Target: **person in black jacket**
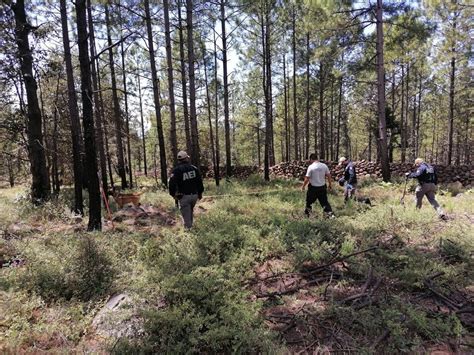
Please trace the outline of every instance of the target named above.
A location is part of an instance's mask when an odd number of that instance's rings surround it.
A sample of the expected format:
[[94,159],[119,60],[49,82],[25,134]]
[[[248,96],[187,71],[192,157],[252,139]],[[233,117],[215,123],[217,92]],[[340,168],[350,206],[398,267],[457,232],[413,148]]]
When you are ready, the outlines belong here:
[[183,151],[180,151],[177,156],[178,160],[178,165],[173,170],[169,182],[169,194],[176,199],[179,203],[180,210],[183,218],[185,228],[190,229],[193,224],[193,211],[198,199],[200,200],[204,191],[203,181],[198,168],[190,164],[190,159],[187,153]]
[[441,219],[445,219],[446,217],[438,202],[436,201],[435,196],[438,181],[436,172],[433,166],[425,162],[420,157],[415,160],[416,171],[411,173],[407,172],[405,175],[407,179],[413,178],[418,180],[418,185],[415,190],[416,200],[416,208],[422,208],[422,203],[423,197],[426,196],[429,202],[437,212]]
[[351,198],[355,198],[355,194],[357,187],[357,177],[356,170],[352,162],[344,157],[339,158],[339,165],[344,166],[344,176],[339,179],[339,184],[344,187],[344,201],[347,202]]

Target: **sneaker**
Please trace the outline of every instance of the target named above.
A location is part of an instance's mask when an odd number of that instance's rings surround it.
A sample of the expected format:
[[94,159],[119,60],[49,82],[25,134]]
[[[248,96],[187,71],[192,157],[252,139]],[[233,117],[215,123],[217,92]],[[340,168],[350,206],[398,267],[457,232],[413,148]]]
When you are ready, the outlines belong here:
[[331,219],[335,219],[336,217],[333,212],[329,212],[325,215],[327,215],[327,218]]

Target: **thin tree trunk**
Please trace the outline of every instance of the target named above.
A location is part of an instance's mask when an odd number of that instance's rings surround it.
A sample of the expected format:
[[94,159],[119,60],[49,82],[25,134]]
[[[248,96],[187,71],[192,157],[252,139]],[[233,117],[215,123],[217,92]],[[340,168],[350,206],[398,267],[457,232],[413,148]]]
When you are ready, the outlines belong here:
[[230,136],[229,109],[228,77],[227,60],[227,44],[226,25],[226,21],[225,8],[226,0],[220,0],[220,17],[222,33],[221,34],[222,43],[223,65],[223,72],[224,106],[224,119],[225,139],[226,161],[226,176],[230,177],[232,173],[231,149]]
[[[456,44],[454,43],[451,48],[450,74],[449,104],[448,130],[448,142],[447,161],[447,165],[451,165],[452,161],[453,149],[453,144],[454,122],[454,113],[455,91],[455,85],[456,63]],[[457,22],[455,17],[453,24],[453,32],[456,32]]]
[[157,75],[154,46],[150,11],[149,0],[144,0],[145,12],[145,18],[147,30],[148,44],[153,89],[155,110],[157,125],[157,133],[160,152],[160,169],[161,183],[165,186],[167,186],[167,167],[165,145],[161,113],[161,108],[159,87],[159,83]]
[[338,112],[337,123],[336,144],[336,157],[339,158],[340,142],[340,134],[341,120],[342,100],[343,79],[342,75],[339,83]]
[[387,148],[386,120],[385,115],[385,83],[384,60],[383,49],[384,45],[383,30],[383,20],[382,13],[383,9],[382,0],[377,0],[377,9],[376,14],[377,20],[376,24],[377,38],[376,46],[377,58],[377,72],[378,106],[379,132],[378,142],[379,148],[383,180],[387,183],[390,179],[390,168],[388,159]]
[[[115,189],[111,157],[109,147],[109,143],[107,134],[108,130],[107,127],[107,123],[104,114],[104,109],[102,91],[101,80],[100,75],[97,75],[97,80],[99,95],[99,99],[101,110],[101,129],[103,132],[104,141],[105,155],[107,163],[107,170],[109,175],[110,185],[113,191]],[[99,61],[96,62],[97,68],[97,73],[100,73]]]
[[334,154],[334,81],[332,78],[331,83],[331,103],[330,124],[330,138],[329,142],[330,150],[330,157],[331,161],[335,161]]
[[[214,139],[212,121],[211,99],[210,98],[209,87],[206,62],[205,64],[204,62],[205,82],[206,93],[207,105],[208,116],[209,130],[209,135],[211,151],[213,166],[214,173],[214,177],[216,182],[216,187],[218,184],[218,173],[216,163],[216,159],[214,143]],[[205,55],[205,50],[203,50],[203,56],[204,60],[206,60]]]
[[292,43],[293,65],[293,113],[294,147],[294,157],[297,161],[300,157],[298,149],[299,142],[298,131],[297,107],[296,92],[296,14],[295,5],[293,5],[292,18]]
[[187,34],[188,56],[189,81],[190,99],[190,117],[191,139],[192,149],[191,154],[191,158],[194,164],[199,168],[200,166],[200,154],[198,130],[196,107],[195,71],[194,64],[195,59],[194,54],[193,19],[193,0],[186,0],[186,12]]
[[101,230],[101,202],[97,172],[96,148],[94,130],[94,124],[92,100],[92,93],[90,64],[88,50],[88,41],[86,11],[86,4],[85,0],[75,0],[78,39],[79,59],[80,64],[81,80],[82,107],[83,117],[86,168],[88,172],[89,198],[89,209],[90,213],[88,226],[88,230]]
[[93,97],[94,99],[94,107],[96,130],[96,137],[99,154],[99,158],[101,174],[102,187],[104,192],[108,191],[106,156],[104,151],[103,112],[103,103],[101,99],[101,95],[99,94],[98,75],[98,65],[96,56],[95,37],[93,22],[91,1],[87,0],[88,23],[89,29],[90,42],[91,68],[92,82],[94,93]]
[[284,54],[283,59],[283,73],[284,95],[284,105],[285,139],[285,156],[284,160],[289,161],[290,159],[290,127],[288,111],[288,90],[287,86],[286,63],[286,57]]
[[182,96],[183,104],[183,111],[185,128],[186,146],[187,152],[191,153],[192,148],[190,128],[188,107],[187,92],[186,69],[185,61],[184,42],[183,30],[181,12],[181,0],[178,0],[178,6],[179,36],[180,63],[181,73]]
[[121,27],[120,28],[120,39],[122,70],[122,76],[124,92],[125,113],[126,123],[126,133],[127,155],[128,164],[129,182],[129,187],[133,189],[133,171],[132,166],[131,147],[130,124],[130,119],[128,105],[128,96],[126,75],[125,64],[125,55],[124,44],[123,31],[122,24],[123,26],[122,18],[119,11],[119,19]]
[[265,39],[264,43],[265,69],[265,89],[265,116],[266,120],[265,125],[265,144],[264,167],[264,178],[266,181],[270,181],[269,171],[269,167],[274,159],[273,142],[272,96],[271,86],[272,84],[271,69],[271,45],[270,30],[271,32],[270,14],[271,8],[267,1],[265,1]]
[[141,84],[140,79],[138,72],[137,73],[137,81],[139,97],[140,118],[141,125],[142,141],[143,156],[144,170],[145,176],[147,176],[147,168],[146,147],[146,141],[144,125],[143,107],[142,102]]
[[53,146],[52,157],[52,166],[53,188],[53,192],[55,196],[58,196],[60,189],[59,173],[58,162],[58,118],[59,112],[58,108],[59,88],[60,78],[63,72],[59,72],[55,94],[54,108],[53,121],[53,127],[52,142]]
[[324,134],[325,130],[324,113],[324,93],[325,81],[324,66],[322,58],[320,64],[319,77],[320,81],[319,90],[319,113],[320,119],[319,124],[320,138],[319,142],[320,146],[319,151],[319,155],[322,160],[325,156],[325,139]]
[[310,64],[309,60],[310,56],[309,51],[309,31],[306,35],[306,106],[305,129],[305,159],[309,159],[310,137],[310,74],[309,72],[310,68]]
[[417,110],[417,96],[416,92],[417,84],[417,76],[415,71],[414,73],[414,85],[415,91],[414,91],[412,112],[411,133],[410,145],[411,149],[411,159],[413,162],[416,158],[416,132]]
[[177,160],[178,148],[176,128],[176,115],[175,108],[174,85],[173,78],[172,55],[169,14],[169,0],[163,0],[163,6],[165,25],[166,54],[167,60],[168,84],[169,97],[170,117],[170,135],[171,151],[174,163],[176,164]]
[[117,88],[115,72],[115,67],[112,44],[111,33],[111,26],[108,6],[106,3],[105,8],[105,12],[107,32],[107,41],[109,48],[108,52],[109,54],[109,62],[111,79],[112,89],[113,108],[114,112],[115,133],[117,149],[117,165],[118,173],[121,179],[121,188],[125,189],[128,187],[125,168],[124,156],[122,140],[122,122],[120,110],[120,106],[117,92]]
[[218,82],[217,67],[217,55],[216,34],[213,30],[214,48],[214,65],[215,71],[214,69],[215,92],[215,122],[216,142],[216,146],[215,150],[216,154],[215,160],[217,173],[216,178],[216,186],[219,186],[220,178],[220,157],[219,134],[219,126],[218,122],[219,116],[218,104],[219,98]]
[[404,81],[404,64],[402,64],[401,67],[401,101],[400,122],[400,127],[401,155],[401,162],[404,163],[406,159],[406,155],[405,157],[406,151],[405,138],[406,134],[405,127],[404,121],[405,122],[404,116],[405,118],[405,101],[404,90],[405,86]]
[[415,156],[418,156],[421,145],[420,124],[421,126],[421,109],[422,89],[422,75],[420,72],[419,84],[418,103],[417,107],[418,107],[417,119],[416,122],[415,133],[416,135]]
[[66,0],[61,0],[60,3],[64,53],[64,59],[66,63],[66,75],[68,91],[68,100],[69,118],[71,126],[72,158],[73,164],[74,186],[74,213],[84,216],[84,210],[82,196],[82,180],[83,182],[82,170],[83,164],[81,154],[83,148],[82,145],[81,122],[79,120],[79,110],[77,106],[77,98],[74,83],[74,76],[71,58],[71,50],[69,44],[69,36],[67,18],[67,13]]
[[15,15],[15,20],[16,24],[15,33],[22,76],[25,84],[27,99],[27,128],[28,150],[32,180],[32,199],[35,204],[41,204],[50,197],[50,187],[46,165],[46,158],[43,143],[42,122],[42,118],[38,102],[37,91],[37,84],[33,74],[32,66],[33,62],[32,53],[29,44],[28,34],[31,28],[27,21],[24,4],[24,0],[17,0],[11,7]]

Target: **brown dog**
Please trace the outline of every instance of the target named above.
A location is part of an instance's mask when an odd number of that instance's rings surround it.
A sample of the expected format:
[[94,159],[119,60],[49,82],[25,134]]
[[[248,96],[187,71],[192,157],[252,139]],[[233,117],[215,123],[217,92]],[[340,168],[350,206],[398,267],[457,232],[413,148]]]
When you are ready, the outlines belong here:
[[131,203],[135,206],[139,206],[140,204],[140,197],[142,193],[141,192],[131,193],[123,193],[116,191],[114,191],[112,195],[115,201],[119,207],[120,209],[125,205],[129,203]]

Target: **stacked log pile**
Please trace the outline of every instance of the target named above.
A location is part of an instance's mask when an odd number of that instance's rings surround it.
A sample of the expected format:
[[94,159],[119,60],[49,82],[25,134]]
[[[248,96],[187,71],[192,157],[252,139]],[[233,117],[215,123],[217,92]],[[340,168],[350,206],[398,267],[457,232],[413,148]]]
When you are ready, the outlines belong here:
[[[257,174],[262,170],[257,166],[232,166],[232,177],[239,179],[244,179],[248,177],[253,174]],[[203,166],[201,169],[202,175],[208,178],[214,178],[214,171],[212,167],[207,167]],[[221,178],[225,178],[227,176],[225,167],[220,167],[220,174]]]
[[[461,166],[451,166],[435,165],[438,177],[440,183],[444,184],[460,182],[464,186],[474,186],[474,166],[463,165]],[[303,179],[309,164],[309,161],[293,161],[289,162],[283,162],[270,168],[272,177],[287,178],[296,178]],[[354,162],[358,176],[363,177],[381,178],[382,174],[380,165],[374,162],[362,160]],[[391,171],[393,177],[403,177],[405,173],[414,170],[413,164],[407,163],[391,163]],[[326,162],[331,171],[333,178],[338,179],[343,175],[343,167],[334,162]]]

